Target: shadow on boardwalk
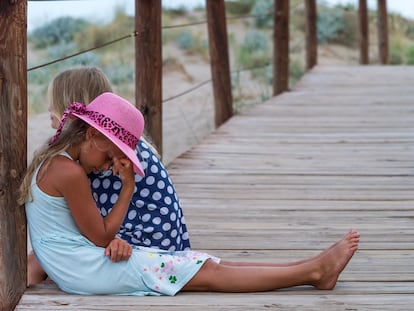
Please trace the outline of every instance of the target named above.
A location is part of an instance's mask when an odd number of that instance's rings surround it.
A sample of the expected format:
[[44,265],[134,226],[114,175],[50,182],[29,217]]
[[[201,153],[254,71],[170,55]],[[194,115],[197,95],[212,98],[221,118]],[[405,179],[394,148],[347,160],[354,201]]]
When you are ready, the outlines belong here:
[[17,309],[28,310],[227,310],[410,310],[414,300],[414,67],[366,66],[362,67],[317,67],[304,77],[293,90],[232,118],[200,144],[170,163],[169,169],[181,199],[194,249],[199,249],[227,259],[257,261],[283,261],[303,258],[315,254],[343,235],[351,226],[361,232],[361,248],[342,275],[334,291],[320,291],[305,287],[265,293],[249,294],[186,293],[171,297],[123,297],[66,295],[47,283],[27,290]]

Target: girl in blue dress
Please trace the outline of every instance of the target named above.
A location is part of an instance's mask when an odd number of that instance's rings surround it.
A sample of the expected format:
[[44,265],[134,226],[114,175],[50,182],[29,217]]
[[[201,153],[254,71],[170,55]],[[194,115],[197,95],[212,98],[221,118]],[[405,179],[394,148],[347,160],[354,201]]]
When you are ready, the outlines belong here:
[[[130,251],[130,247],[121,242],[125,241],[132,245],[149,247],[168,250],[190,250],[191,246],[188,232],[182,208],[174,186],[167,170],[159,159],[157,152],[145,138],[141,137],[135,150],[145,172],[145,177],[135,175],[135,190],[127,214],[116,235],[116,239],[109,245],[108,254],[112,253],[113,261]],[[112,87],[107,77],[99,68],[83,66],[62,71],[54,78],[49,87],[49,104],[48,109],[50,113],[51,127],[57,129],[63,114],[68,105],[72,102],[81,102],[87,104],[96,97],[105,92],[112,92]],[[119,195],[121,182],[118,176],[114,176],[111,170],[88,175],[98,209],[104,217],[110,212],[114,203]],[[28,285],[34,285],[44,280],[47,276],[37,261],[35,255],[32,251],[28,256]],[[111,253],[111,249],[117,251]]]
[[[135,176],[136,188],[126,217],[117,235],[119,237],[131,244],[169,250],[190,250],[190,244],[189,237],[183,213],[177,193],[168,172],[160,160],[156,151],[145,137],[141,137],[135,151],[145,171],[145,177]],[[92,99],[105,92],[112,92],[111,84],[105,74],[98,68],[84,66],[63,71],[54,78],[49,88],[49,108],[52,128],[57,129],[62,116],[69,103],[76,101],[88,104]],[[97,174],[91,173],[89,177],[98,208],[105,218],[120,193],[120,179],[112,174],[111,170]]]
[[[339,241],[315,257],[293,263],[248,263],[226,262],[208,254],[191,251],[169,251],[137,246],[119,262],[112,262],[105,254],[105,250],[112,241],[127,213],[135,189],[135,174],[144,177],[144,170],[136,154],[135,149],[144,127],[144,119],[138,110],[126,100],[112,93],[103,93],[86,106],[80,103],[72,103],[65,112],[55,136],[36,153],[21,186],[20,204],[26,202],[26,212],[32,245],[40,264],[53,281],[65,292],[76,294],[153,295],[173,295],[182,291],[258,292],[300,285],[310,285],[320,289],[333,289],[340,275],[358,247],[359,234],[352,230]],[[90,188],[88,174],[109,170],[121,179],[121,190],[110,212],[103,218],[98,210]]]

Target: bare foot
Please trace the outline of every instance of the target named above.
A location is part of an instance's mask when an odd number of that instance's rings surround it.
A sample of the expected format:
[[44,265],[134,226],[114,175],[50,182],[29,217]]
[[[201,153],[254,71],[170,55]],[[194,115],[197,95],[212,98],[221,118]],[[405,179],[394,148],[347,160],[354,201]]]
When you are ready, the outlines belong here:
[[336,243],[316,259],[320,261],[322,271],[322,275],[320,279],[313,284],[316,288],[321,289],[329,290],[334,288],[340,274],[344,269],[358,248],[359,239],[360,235],[357,231],[352,230],[345,235],[343,239]]
[[351,229],[344,235],[343,239],[340,240],[333,244],[329,247],[321,252],[320,254],[313,258],[314,259],[319,258],[325,255],[333,248],[339,244],[342,240],[347,238],[353,235],[357,234],[359,239],[359,233],[353,229]]
[[353,229],[351,229],[344,235],[343,239],[340,240],[333,244],[329,247],[325,249],[324,250],[314,257],[302,260],[297,263],[301,263],[313,261],[316,259],[322,258],[324,256],[332,249],[339,244],[342,240],[347,238],[353,235],[357,234],[357,235],[359,239],[359,233]]
[[[333,248],[339,243],[343,240],[340,240],[333,244],[329,247],[325,249],[317,255],[313,257],[296,261],[292,262],[278,263],[273,265],[282,267],[285,266],[285,267],[290,266],[300,265],[305,263],[314,262],[323,257]],[[344,235],[343,239],[347,238],[347,237],[356,233],[356,231],[352,229],[351,229]],[[359,234],[357,232],[358,236],[359,238]]]

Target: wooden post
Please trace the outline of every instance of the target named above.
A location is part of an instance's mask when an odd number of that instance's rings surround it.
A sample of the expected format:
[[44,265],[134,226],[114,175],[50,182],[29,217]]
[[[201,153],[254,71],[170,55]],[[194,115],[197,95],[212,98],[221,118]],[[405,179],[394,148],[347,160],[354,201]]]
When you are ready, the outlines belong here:
[[369,64],[369,23],[368,18],[367,1],[365,0],[359,0],[358,14],[359,16],[359,38],[360,52],[360,56],[359,60],[360,64]]
[[308,70],[314,67],[317,63],[317,47],[318,43],[317,34],[317,13],[316,0],[305,0],[306,20],[306,69]]
[[211,72],[212,76],[215,105],[215,126],[217,127],[221,125],[233,115],[232,95],[230,71],[226,22],[225,7],[224,0],[206,0],[206,11],[208,27],[209,45],[209,50],[211,62]]
[[389,64],[388,35],[388,24],[387,11],[386,0],[378,0],[378,39],[379,57],[381,64]]
[[14,1],[0,1],[0,133],[0,310],[13,310],[19,301],[26,288],[27,252],[26,235],[26,221],[24,207],[17,204],[18,189],[23,176],[26,170],[27,156],[27,41],[27,30],[26,26],[27,14],[27,0],[16,0]]
[[288,90],[289,82],[289,4],[290,0],[275,0],[274,5],[274,53],[273,76],[273,95],[275,96],[283,92]]
[[162,13],[161,0],[135,0],[135,29],[138,33],[135,40],[136,56],[136,104],[143,114],[146,122],[145,127],[146,131],[160,156],[162,156],[162,51],[161,28],[161,15]]

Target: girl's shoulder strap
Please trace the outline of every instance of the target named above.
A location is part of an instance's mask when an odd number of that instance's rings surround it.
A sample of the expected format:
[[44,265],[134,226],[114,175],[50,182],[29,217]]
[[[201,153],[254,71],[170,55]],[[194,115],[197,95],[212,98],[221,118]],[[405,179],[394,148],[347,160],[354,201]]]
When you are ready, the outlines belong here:
[[59,154],[66,157],[72,160],[74,159],[65,151],[63,151]]

